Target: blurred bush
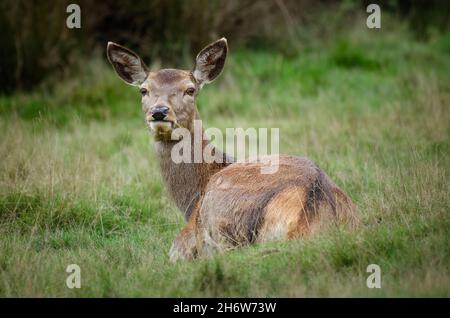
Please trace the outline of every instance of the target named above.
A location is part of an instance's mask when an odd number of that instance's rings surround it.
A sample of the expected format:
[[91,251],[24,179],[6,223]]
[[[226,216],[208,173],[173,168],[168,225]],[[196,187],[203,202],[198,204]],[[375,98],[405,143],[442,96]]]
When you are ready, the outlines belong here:
[[[53,73],[59,78],[70,75],[75,62],[88,58],[97,52],[104,53],[106,41],[114,41],[125,45],[139,52],[146,60],[153,58],[179,66],[185,56],[192,56],[208,42],[222,36],[228,37],[233,47],[246,45],[280,50],[287,54],[298,51],[299,46],[306,38],[314,38],[323,41],[339,28],[340,21],[351,20],[353,10],[360,9],[369,1],[295,0],[189,0],[142,0],[130,1],[110,0],[96,1],[80,0],[76,1],[26,0],[1,0],[0,5],[0,29],[2,41],[0,45],[0,93],[7,93],[19,89],[31,89]],[[384,0],[378,1],[382,8],[410,18],[412,26],[416,27],[421,37],[426,37],[430,24],[445,29],[448,25],[448,5],[443,1]],[[82,28],[70,30],[66,26],[66,6],[72,2],[80,4]],[[353,61],[340,61],[345,64]]]
[[62,2],[28,0],[30,1],[11,1],[7,0],[0,2],[0,30],[1,34],[0,55],[0,91],[9,92],[15,89],[27,89],[36,85],[51,71],[58,69],[64,72],[64,66],[68,63],[78,40],[78,35],[73,36],[65,26],[66,10]]

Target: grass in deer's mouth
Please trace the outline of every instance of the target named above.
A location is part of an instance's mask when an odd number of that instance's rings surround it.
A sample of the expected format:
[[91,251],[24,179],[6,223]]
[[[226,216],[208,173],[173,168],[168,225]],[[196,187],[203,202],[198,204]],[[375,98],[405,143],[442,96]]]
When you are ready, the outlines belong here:
[[[207,127],[280,127],[280,153],[308,156],[320,165],[355,201],[362,215],[364,226],[353,234],[339,228],[312,240],[268,244],[235,251],[210,259],[169,265],[167,251],[185,221],[166,196],[149,136],[142,121],[139,96],[116,78],[104,63],[94,63],[89,66],[98,76],[77,79],[83,84],[77,94],[63,85],[52,94],[36,93],[0,98],[0,238],[0,296],[450,296],[450,277],[449,158],[450,55],[426,43],[394,41],[381,35],[372,41],[357,40],[322,50],[305,52],[296,57],[287,58],[276,52],[250,51],[233,51],[221,79],[199,94],[198,108]],[[382,272],[382,289],[374,290],[366,288],[366,266],[372,263],[380,265]],[[70,290],[65,285],[67,264],[80,264],[83,288]]]
[[152,130],[156,130],[161,129],[162,131],[171,130],[173,127],[173,122],[171,121],[166,121],[163,120],[159,121],[150,121],[150,127]]

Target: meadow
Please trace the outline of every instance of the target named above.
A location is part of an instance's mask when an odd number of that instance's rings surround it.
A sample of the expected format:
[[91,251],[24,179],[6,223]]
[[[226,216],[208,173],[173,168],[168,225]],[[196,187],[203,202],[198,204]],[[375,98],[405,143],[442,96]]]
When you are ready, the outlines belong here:
[[[232,50],[221,78],[201,91],[197,104],[206,127],[219,127],[223,132],[228,127],[280,127],[280,152],[312,158],[357,204],[362,221],[360,229],[335,228],[310,240],[271,243],[231,251],[212,258],[171,264],[167,255],[172,241],[185,221],[165,193],[152,143],[141,113],[139,92],[117,78],[103,56],[85,62],[75,76],[38,89],[0,97],[0,297],[178,297],[183,296],[302,297],[306,296],[361,297],[450,297],[450,138],[450,34],[439,34],[426,41],[419,41],[400,25],[388,32],[369,30],[364,27],[352,28],[341,36],[322,44],[319,40],[291,51],[252,48]],[[81,267],[81,289],[66,288],[66,266],[76,263]],[[369,289],[366,285],[368,264],[379,264],[382,274],[381,289]]]

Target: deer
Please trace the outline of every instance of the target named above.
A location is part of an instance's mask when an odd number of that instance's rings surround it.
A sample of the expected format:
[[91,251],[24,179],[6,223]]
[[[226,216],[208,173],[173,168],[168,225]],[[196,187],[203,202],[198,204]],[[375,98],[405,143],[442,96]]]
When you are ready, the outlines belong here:
[[172,243],[169,253],[169,260],[173,262],[211,256],[234,248],[267,242],[290,240],[298,238],[309,238],[323,231],[330,224],[347,224],[355,228],[359,219],[356,207],[348,196],[309,158],[278,154],[278,170],[271,174],[260,174],[263,161],[258,160],[236,161],[221,150],[212,145],[208,138],[203,139],[201,147],[212,147],[215,154],[225,160],[214,162],[174,162],[171,158],[172,149],[179,140],[172,137],[174,130],[181,127],[194,134],[193,122],[200,119],[196,104],[196,98],[205,84],[213,82],[222,73],[229,50],[227,40],[222,38],[202,48],[196,57],[194,67],[190,70],[173,69],[167,68],[151,72],[139,55],[124,46],[111,42],[107,43],[107,57],[118,76],[128,84],[139,88],[142,99],[142,108],[146,125],[154,139],[154,146],[159,162],[163,181],[167,192],[184,217],[185,225]]

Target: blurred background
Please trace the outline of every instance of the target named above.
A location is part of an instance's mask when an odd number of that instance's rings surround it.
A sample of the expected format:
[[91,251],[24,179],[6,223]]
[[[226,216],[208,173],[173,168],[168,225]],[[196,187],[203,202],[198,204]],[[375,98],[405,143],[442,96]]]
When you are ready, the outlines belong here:
[[[34,88],[51,75],[57,77],[72,76],[76,62],[97,56],[104,57],[105,44],[109,41],[121,43],[140,53],[146,61],[156,61],[176,66],[183,65],[186,57],[190,58],[208,42],[223,36],[228,38],[231,48],[246,47],[275,50],[289,56],[314,43],[326,43],[340,35],[354,20],[356,15],[364,15],[366,6],[373,1],[347,0],[343,1],[319,0],[233,0],[226,1],[210,0],[147,0],[123,1],[116,0],[96,1],[79,0],[74,2],[80,5],[82,13],[82,29],[67,29],[65,22],[67,17],[66,8],[72,1],[18,0],[2,0],[0,4],[0,29],[2,41],[0,45],[0,93],[10,93],[16,90]],[[415,37],[425,40],[448,28],[449,4],[444,0],[381,0],[375,2],[382,6],[383,18],[386,13],[395,19],[404,21]]]

